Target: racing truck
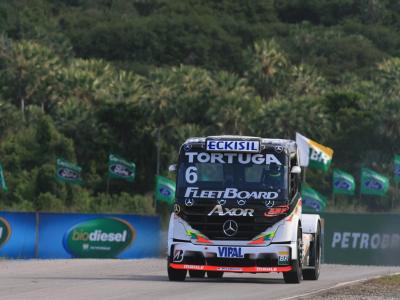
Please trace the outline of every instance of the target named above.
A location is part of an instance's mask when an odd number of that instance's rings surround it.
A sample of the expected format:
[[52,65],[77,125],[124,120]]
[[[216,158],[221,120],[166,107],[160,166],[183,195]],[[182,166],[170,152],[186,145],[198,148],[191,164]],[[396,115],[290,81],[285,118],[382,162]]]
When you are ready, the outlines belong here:
[[169,225],[167,263],[169,281],[184,281],[188,273],[193,278],[221,278],[225,272],[246,273],[263,273],[278,272],[283,274],[283,278],[286,283],[298,283],[302,280],[317,280],[320,273],[321,243],[321,221],[318,214],[302,214],[302,201],[300,192],[301,178],[301,168],[299,164],[299,151],[295,142],[291,140],[241,136],[210,136],[187,139],[179,149],[178,164],[170,166],[170,171],[176,171],[176,197]]

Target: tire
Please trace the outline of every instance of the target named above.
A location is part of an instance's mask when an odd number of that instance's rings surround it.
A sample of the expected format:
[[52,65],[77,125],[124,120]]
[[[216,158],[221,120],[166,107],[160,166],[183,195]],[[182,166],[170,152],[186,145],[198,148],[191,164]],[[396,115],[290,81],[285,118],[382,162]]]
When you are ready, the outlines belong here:
[[288,272],[284,272],[283,275],[285,283],[300,283],[302,279],[302,231],[300,226],[298,227],[297,240],[297,260],[293,260],[292,263],[292,270]]
[[303,279],[306,280],[318,280],[320,272],[320,268],[321,248],[321,233],[320,224],[318,224],[317,231],[315,236],[315,240],[312,242],[312,246],[309,260],[310,264],[313,268],[311,269],[307,269],[303,270]]
[[191,278],[204,278],[205,276],[205,271],[193,270],[189,270],[189,274]]
[[220,272],[218,271],[210,272],[211,271],[207,272],[207,277],[210,278],[215,279],[219,279],[223,277],[224,272]]
[[188,270],[180,270],[171,268],[168,264],[168,277],[170,281],[184,281],[186,277],[187,271]]

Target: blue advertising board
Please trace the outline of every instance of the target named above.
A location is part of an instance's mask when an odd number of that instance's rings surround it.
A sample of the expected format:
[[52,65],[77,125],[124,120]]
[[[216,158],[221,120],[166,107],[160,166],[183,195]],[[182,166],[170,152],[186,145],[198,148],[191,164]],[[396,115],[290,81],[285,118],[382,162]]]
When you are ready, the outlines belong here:
[[0,257],[13,258],[35,258],[35,240],[36,234],[35,230],[36,218],[34,213],[0,212]]
[[160,217],[119,214],[76,214],[40,213],[38,245],[38,258],[136,258],[155,257],[159,256],[160,244]]

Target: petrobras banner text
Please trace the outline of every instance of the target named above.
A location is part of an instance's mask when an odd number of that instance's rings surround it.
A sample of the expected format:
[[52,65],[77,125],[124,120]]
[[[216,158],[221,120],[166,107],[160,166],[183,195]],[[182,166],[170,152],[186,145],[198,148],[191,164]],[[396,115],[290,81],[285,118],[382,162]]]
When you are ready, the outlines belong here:
[[72,214],[40,213],[38,253],[38,258],[134,258],[155,257],[159,255],[160,239],[160,222],[158,217],[112,214]]
[[35,228],[35,213],[0,212],[0,257],[11,258],[35,258],[35,235],[36,237]]
[[388,214],[355,214],[333,213],[324,213],[320,215],[324,220],[324,260],[326,263],[345,264],[368,265],[400,265],[400,257],[398,254],[400,251],[400,215]]

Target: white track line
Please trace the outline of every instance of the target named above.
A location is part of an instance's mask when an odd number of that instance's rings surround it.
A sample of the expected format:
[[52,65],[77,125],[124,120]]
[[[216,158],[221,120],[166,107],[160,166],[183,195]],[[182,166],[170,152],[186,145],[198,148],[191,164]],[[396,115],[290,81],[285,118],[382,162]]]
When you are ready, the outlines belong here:
[[285,300],[296,299],[300,297],[305,297],[323,292],[341,287],[356,284],[362,282],[368,281],[369,280],[376,279],[388,276],[393,276],[400,275],[400,271],[395,273],[391,273],[382,275],[379,275],[372,277],[361,279],[350,281],[339,283],[331,287],[325,288],[310,292],[299,295],[283,298],[278,299],[280,300]]

